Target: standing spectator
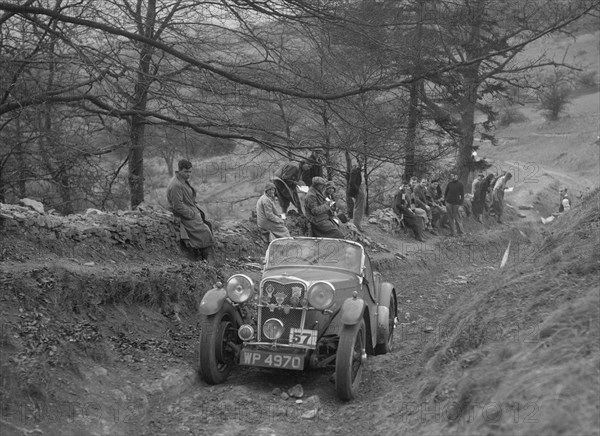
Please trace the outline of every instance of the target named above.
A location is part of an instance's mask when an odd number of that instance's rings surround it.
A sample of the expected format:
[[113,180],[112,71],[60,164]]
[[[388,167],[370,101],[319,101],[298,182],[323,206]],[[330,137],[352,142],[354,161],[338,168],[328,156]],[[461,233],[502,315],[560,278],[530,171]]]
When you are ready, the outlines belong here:
[[285,224],[285,220],[279,216],[279,212],[275,203],[275,193],[276,189],[274,184],[270,182],[265,185],[264,193],[259,199],[256,204],[257,224],[261,233],[261,237],[266,243],[275,238],[289,237],[290,233]]
[[484,179],[484,175],[481,173],[479,173],[477,177],[473,179],[471,193],[473,196],[474,197],[477,190],[479,186],[483,180]]
[[460,235],[464,234],[462,223],[462,219],[459,210],[464,201],[464,185],[458,180],[458,176],[455,173],[451,175],[451,181],[447,184],[444,195],[449,221],[451,233],[451,236],[455,236],[457,228]]
[[490,173],[484,178],[478,186],[474,194],[473,203],[473,213],[475,218],[478,222],[482,223],[482,216],[484,211],[488,211],[489,207],[488,208],[487,198],[494,175]]
[[196,191],[189,182],[192,170],[192,165],[190,161],[183,159],[178,162],[178,170],[169,183],[167,189],[167,198],[171,212],[179,223],[179,228],[181,240],[185,246],[193,250],[198,253],[200,257],[210,263],[214,263],[214,241],[211,223],[206,220],[205,214],[196,203]]
[[297,187],[301,177],[301,171],[309,169],[306,163],[302,164],[302,169],[294,163],[290,162],[282,167],[274,176],[273,181],[276,187],[277,197],[283,213],[286,214],[291,202],[301,215],[302,209],[297,192]]
[[502,223],[502,218],[504,206],[504,192],[506,188],[506,185],[512,177],[512,173],[508,172],[506,174],[498,178],[494,186],[492,193],[492,209],[496,217],[497,223]]
[[327,181],[321,177],[314,177],[305,199],[305,215],[311,225],[312,236],[344,239],[344,236],[333,219],[334,213],[332,209],[332,203],[326,199],[324,193]]
[[301,162],[300,167],[302,170],[301,178],[305,185],[309,187],[312,185],[312,181],[313,177],[323,177],[324,157],[320,149],[312,152],[308,158]]
[[[350,172],[348,179],[348,197],[352,198],[353,202],[352,218],[354,224],[359,231],[363,232],[361,224],[364,215],[365,205],[365,191],[362,182],[362,162],[357,158],[357,163]],[[350,215],[350,210],[347,211]]]

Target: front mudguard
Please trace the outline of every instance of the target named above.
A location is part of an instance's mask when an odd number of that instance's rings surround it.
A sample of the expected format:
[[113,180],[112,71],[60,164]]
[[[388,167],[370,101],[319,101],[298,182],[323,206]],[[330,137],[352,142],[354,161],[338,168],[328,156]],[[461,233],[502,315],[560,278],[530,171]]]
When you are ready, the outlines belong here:
[[[395,316],[395,314],[391,314],[388,306],[394,292],[393,284],[385,282],[381,286],[377,310],[377,344],[382,344],[388,341],[390,331],[390,316]],[[394,301],[396,301],[395,296],[394,297]]]
[[202,315],[208,316],[216,314],[223,306],[227,296],[224,288],[215,287],[206,292],[200,303],[199,308],[199,313]]
[[364,300],[359,298],[349,298],[344,301],[341,310],[341,321],[343,325],[355,325],[359,323],[363,317],[364,312],[366,304]]

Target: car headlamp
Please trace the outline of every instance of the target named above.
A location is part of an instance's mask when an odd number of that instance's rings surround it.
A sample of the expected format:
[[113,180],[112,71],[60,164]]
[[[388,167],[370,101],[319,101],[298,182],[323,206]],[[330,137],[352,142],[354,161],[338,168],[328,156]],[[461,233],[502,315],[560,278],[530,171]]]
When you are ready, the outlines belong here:
[[312,284],[308,290],[308,301],[311,306],[319,310],[323,310],[328,308],[332,305],[335,292],[335,288],[331,283],[323,281]]
[[254,291],[254,284],[252,280],[247,276],[242,274],[238,274],[229,278],[227,282],[226,289],[226,293],[229,298],[234,302],[238,303],[242,303],[248,300],[252,295]]
[[266,321],[263,325],[263,332],[266,337],[270,340],[277,340],[283,335],[284,331],[284,326],[282,321],[276,318],[271,318]]

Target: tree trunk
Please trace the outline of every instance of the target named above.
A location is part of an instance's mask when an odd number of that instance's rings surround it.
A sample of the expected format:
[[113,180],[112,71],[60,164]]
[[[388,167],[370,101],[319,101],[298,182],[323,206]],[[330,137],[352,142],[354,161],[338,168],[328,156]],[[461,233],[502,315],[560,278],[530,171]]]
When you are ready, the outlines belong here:
[[[131,116],[130,125],[129,176],[128,179],[130,190],[130,202],[132,210],[144,201],[144,149],[145,121],[142,116],[135,114]],[[138,70],[134,93],[134,100],[133,111],[143,112],[147,109],[148,92],[152,79],[150,76],[150,70],[153,48],[144,43],[141,47]],[[156,0],[149,0],[144,21],[143,30],[144,35],[148,38],[153,38],[156,16]]]
[[415,81],[410,86],[410,91],[409,108],[407,129],[406,142],[405,162],[404,167],[404,180],[409,181],[412,176],[415,175],[415,171],[416,163],[415,158],[417,134],[417,130],[419,119],[418,107],[419,101],[419,82]]

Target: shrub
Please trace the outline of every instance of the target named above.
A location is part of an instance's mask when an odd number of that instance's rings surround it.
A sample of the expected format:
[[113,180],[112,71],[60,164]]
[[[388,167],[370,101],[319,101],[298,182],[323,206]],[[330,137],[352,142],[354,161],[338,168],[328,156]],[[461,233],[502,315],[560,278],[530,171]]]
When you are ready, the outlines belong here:
[[598,88],[597,71],[583,71],[577,75],[577,81],[580,86],[585,89],[594,89]]
[[564,112],[567,105],[570,104],[570,99],[571,89],[567,75],[557,71],[552,76],[548,76],[544,79],[538,92],[538,96],[540,103],[539,107],[547,121],[554,121],[558,120],[560,114]]
[[504,107],[499,114],[499,119],[498,123],[500,127],[505,127],[509,125],[514,123],[518,123],[528,121],[528,119],[519,109],[512,107]]

